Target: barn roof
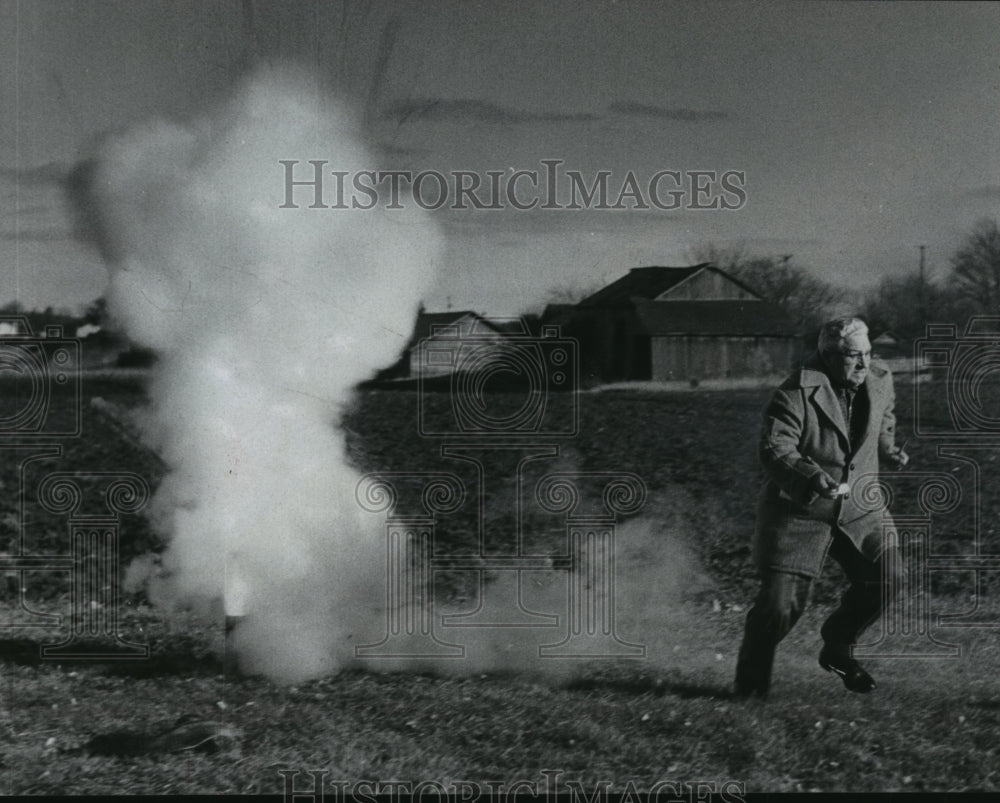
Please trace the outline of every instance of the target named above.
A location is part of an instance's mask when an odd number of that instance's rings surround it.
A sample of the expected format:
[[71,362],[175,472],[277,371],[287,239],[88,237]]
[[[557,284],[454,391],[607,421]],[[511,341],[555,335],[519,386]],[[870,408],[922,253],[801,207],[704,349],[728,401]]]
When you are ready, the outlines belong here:
[[661,295],[702,270],[708,270],[723,274],[730,281],[756,296],[756,292],[735,278],[721,271],[710,263],[703,263],[686,267],[671,267],[655,266],[631,268],[628,273],[579,302],[578,307],[629,307],[635,299],[651,300]]
[[699,265],[687,267],[665,267],[657,266],[633,268],[625,275],[579,302],[579,307],[608,306],[628,306],[633,298],[653,299],[690,276],[707,266],[707,262]]
[[661,302],[638,300],[634,304],[640,327],[649,336],[677,335],[795,336],[798,330],[790,317],[777,305],[761,300],[700,300]]

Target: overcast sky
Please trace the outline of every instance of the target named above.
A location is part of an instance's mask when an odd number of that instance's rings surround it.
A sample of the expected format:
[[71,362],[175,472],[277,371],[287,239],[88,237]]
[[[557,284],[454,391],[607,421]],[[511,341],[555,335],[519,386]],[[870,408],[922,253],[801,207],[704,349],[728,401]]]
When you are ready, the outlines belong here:
[[[605,169],[613,202],[631,170],[642,190],[658,171],[740,173],[740,194],[722,195],[739,209],[689,209],[690,189],[680,209],[439,210],[448,248],[437,287],[426,303],[431,309],[468,307],[499,316],[537,308],[552,288],[584,288],[612,280],[636,265],[689,265],[692,248],[707,242],[770,255],[788,254],[821,277],[855,288],[885,274],[915,270],[924,244],[932,275],[945,275],[949,253],[979,217],[1000,217],[1000,4],[648,3],[381,3],[137,0],[0,0],[0,303],[16,298],[29,307],[79,305],[102,294],[107,275],[94,248],[76,240],[59,180],[107,134],[154,117],[186,121],[216,106],[251,64],[300,59],[348,98],[366,121],[370,141],[384,154],[378,168],[472,172],[487,181],[488,171],[544,171],[542,160],[561,160],[560,170],[578,171],[588,184]],[[336,159],[334,154],[288,154],[290,159]]]

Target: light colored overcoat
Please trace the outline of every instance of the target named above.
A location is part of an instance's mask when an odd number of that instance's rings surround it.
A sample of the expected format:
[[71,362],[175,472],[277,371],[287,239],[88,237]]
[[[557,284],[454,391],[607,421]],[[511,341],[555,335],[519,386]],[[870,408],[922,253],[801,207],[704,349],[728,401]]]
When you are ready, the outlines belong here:
[[[894,390],[891,373],[878,361],[871,363],[865,383],[869,401],[867,422],[860,442],[852,445],[836,393],[817,355],[813,356],[777,389],[765,410],[758,454],[766,476],[759,499],[754,555],[758,567],[818,576],[833,536],[833,527],[841,530],[870,560],[878,557],[888,543],[883,537],[884,524],[892,525],[887,510],[860,498],[858,482],[866,475],[878,474],[880,457],[890,456],[895,450]],[[818,496],[813,477],[821,471],[851,488],[848,497],[831,500]]]

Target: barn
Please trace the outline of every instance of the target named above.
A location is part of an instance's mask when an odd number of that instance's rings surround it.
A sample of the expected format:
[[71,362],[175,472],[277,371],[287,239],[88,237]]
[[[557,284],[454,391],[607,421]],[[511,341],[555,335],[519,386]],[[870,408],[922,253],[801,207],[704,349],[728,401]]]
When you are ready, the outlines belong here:
[[584,375],[594,381],[650,380],[659,381],[698,381],[717,378],[756,376],[787,371],[803,354],[803,338],[782,308],[761,298],[750,288],[710,263],[686,267],[638,267],[574,305],[549,306],[544,315],[546,322],[560,324],[564,334],[578,339]]

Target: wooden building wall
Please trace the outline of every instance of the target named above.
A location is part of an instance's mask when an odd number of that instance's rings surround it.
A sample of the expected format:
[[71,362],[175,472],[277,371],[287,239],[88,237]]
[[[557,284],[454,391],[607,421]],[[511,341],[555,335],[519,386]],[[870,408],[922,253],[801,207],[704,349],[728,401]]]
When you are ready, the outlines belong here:
[[756,376],[786,372],[801,358],[801,344],[798,338],[772,337],[716,337],[691,335],[687,336],[668,336],[651,338],[652,379],[660,381]]

